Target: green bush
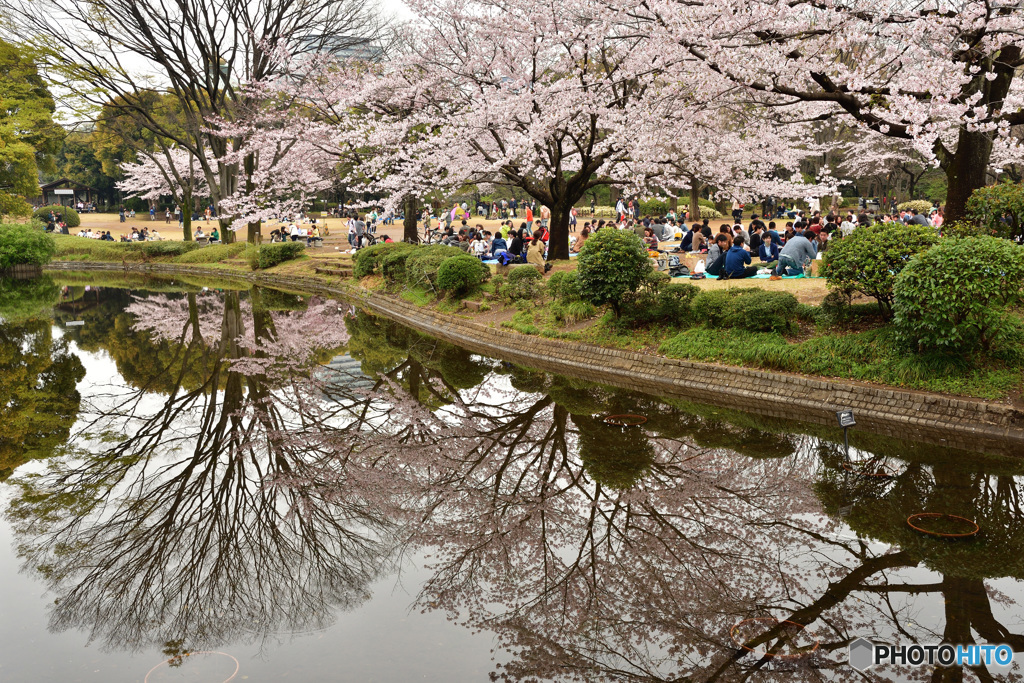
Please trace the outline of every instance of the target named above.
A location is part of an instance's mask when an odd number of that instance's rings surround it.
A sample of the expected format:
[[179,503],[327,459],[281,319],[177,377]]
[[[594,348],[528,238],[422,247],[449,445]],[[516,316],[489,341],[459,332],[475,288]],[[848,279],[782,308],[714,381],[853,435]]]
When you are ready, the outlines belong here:
[[559,271],[551,274],[546,284],[546,289],[549,295],[554,299],[560,298],[559,297],[562,282],[567,274],[565,271]]
[[380,270],[382,275],[387,283],[393,285],[404,283],[406,279],[407,260],[414,252],[414,248],[410,249],[394,250],[387,251],[380,262]]
[[989,237],[975,237],[943,241],[932,249],[915,257],[897,278],[895,289],[895,325],[900,339],[922,350],[938,350],[964,352],[979,348],[990,349],[1007,330],[1007,306],[1020,302],[1024,285],[1024,248],[1001,238]]
[[989,234],[1006,237],[1015,237],[1024,232],[1024,184],[1004,182],[974,190],[967,203],[967,215]]
[[445,260],[451,257],[465,254],[457,247],[437,244],[435,245],[419,246],[410,254],[406,261],[406,281],[409,286],[432,286],[436,281],[439,267]]
[[957,238],[985,236],[990,236],[994,233],[986,228],[982,228],[979,224],[968,221],[956,221],[943,224],[940,229],[942,237]]
[[894,222],[859,228],[848,236],[832,241],[824,255],[821,272],[827,280],[828,288],[844,292],[858,292],[875,298],[883,311],[891,311],[893,299],[893,286],[897,276],[913,256],[930,248],[938,239],[934,228],[928,226],[908,225]]
[[48,263],[56,251],[56,246],[54,241],[51,237],[40,230],[28,224],[0,224],[0,270],[8,269],[16,265],[42,265]]
[[798,300],[790,293],[751,288],[728,290],[733,296],[723,322],[723,326],[743,329],[754,332],[783,332],[788,330],[797,314]]
[[691,319],[691,303],[700,292],[700,288],[688,283],[661,284],[657,279],[652,284],[631,295],[627,295],[619,322],[628,327],[635,327],[657,323],[676,326],[687,325]]
[[729,290],[706,290],[698,293],[691,302],[690,308],[693,319],[696,323],[705,325],[709,327],[722,327],[729,310],[732,297]]
[[69,207],[63,207],[59,205],[51,205],[38,208],[33,211],[33,217],[40,219],[45,223],[49,221],[49,215],[51,211],[60,219],[63,219],[66,211],[66,224],[68,228],[78,228],[81,224],[81,220],[77,211]]
[[531,299],[537,296],[542,276],[533,265],[520,265],[512,268],[508,275],[507,281],[501,289],[502,296],[509,301],[523,301]]
[[919,212],[927,216],[932,208],[932,203],[926,200],[913,200],[904,202],[898,204],[897,209],[910,211],[915,209]]
[[577,261],[578,285],[582,297],[596,305],[610,304],[617,318],[621,312],[621,304],[626,294],[636,292],[642,284],[646,275],[652,270],[647,254],[646,246],[634,232],[604,228],[590,236],[581,249]]
[[439,289],[447,292],[452,296],[459,296],[477,287],[488,279],[490,275],[490,270],[479,259],[467,254],[461,254],[445,259],[438,268],[436,283]]
[[183,254],[174,260],[178,263],[216,263],[236,256],[245,251],[247,244],[244,242],[229,244],[216,244],[200,249],[196,249]]
[[203,249],[196,242],[190,241],[166,241],[148,242],[132,242],[124,245],[125,251],[140,253],[149,258],[168,256],[175,257],[183,255],[196,250]]
[[641,215],[654,216],[661,216],[666,214],[670,209],[668,200],[656,198],[645,199],[640,201],[640,209]]
[[690,313],[694,322],[713,328],[737,328],[757,332],[784,332],[790,328],[798,313],[798,301],[792,294],[752,288],[716,290],[701,291],[694,296],[690,305]]
[[578,284],[578,275],[576,271],[558,271],[550,275],[546,285],[548,293],[553,299],[566,303],[577,302],[581,300]]
[[289,260],[295,259],[303,254],[305,247],[303,242],[286,242],[280,243],[263,244],[259,246],[250,246],[245,253],[251,270],[267,269]]
[[379,272],[383,258],[388,254],[415,250],[416,246],[408,243],[400,242],[383,243],[383,242],[359,250],[354,259],[354,276],[358,279]]

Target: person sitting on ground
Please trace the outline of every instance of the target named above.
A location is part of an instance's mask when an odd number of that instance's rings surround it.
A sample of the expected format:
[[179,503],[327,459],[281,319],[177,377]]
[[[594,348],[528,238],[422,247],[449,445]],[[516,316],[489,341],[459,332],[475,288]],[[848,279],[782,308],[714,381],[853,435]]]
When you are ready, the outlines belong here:
[[218,228],[215,226],[212,230],[210,235],[210,239],[213,243],[220,240],[220,234]]
[[816,258],[817,250],[815,244],[802,234],[795,235],[787,240],[786,244],[779,254],[779,261],[775,274],[782,275],[803,275],[803,265],[805,261],[811,261]]
[[570,249],[571,253],[579,253],[579,252],[583,245],[590,235],[590,228],[585,226],[582,230],[579,237],[572,245]]
[[780,250],[779,246],[770,240],[764,240],[758,248],[758,253],[760,260],[766,264],[765,267],[774,268],[777,264],[779,256]]
[[700,231],[692,231],[691,253],[695,254],[708,252],[709,242],[707,237]]
[[500,232],[494,237],[494,238],[491,244],[491,255],[496,256],[499,252],[508,250],[508,244]]
[[540,229],[534,231],[527,253],[526,258],[527,263],[530,263],[537,267],[542,275],[546,270],[547,265],[544,258],[544,250],[545,246],[542,239],[543,231]]
[[744,244],[750,244],[750,236],[748,232],[743,228],[742,224],[737,223],[733,225],[732,232],[732,237],[739,236],[744,238]]
[[678,250],[682,252],[689,252],[693,250],[694,232],[691,228],[683,231],[683,233]]
[[150,234],[150,240],[155,241],[160,241],[163,239],[158,231],[159,230],[154,229]]
[[763,224],[752,224],[749,231],[750,233],[749,243],[748,244],[751,252],[757,254],[764,238],[762,233],[764,229]]
[[474,255],[482,261],[488,257],[488,246],[486,241],[484,240],[481,232],[477,232],[474,240],[472,244],[472,250]]
[[725,233],[719,233],[716,237],[714,242],[709,247],[706,262],[706,273],[710,275],[718,276],[722,271],[724,265],[726,253],[730,249],[731,241],[729,235]]
[[[205,233],[203,231],[201,227],[200,227],[195,230],[194,236],[196,240],[205,237]],[[137,233],[133,233],[133,239],[137,239]]]
[[514,258],[517,263],[525,262],[525,255],[524,251],[525,247],[525,228],[521,228],[513,233],[513,238],[509,247],[508,251]]
[[659,245],[658,238],[655,236],[653,227],[644,228],[644,235],[643,240],[649,250],[657,250]]
[[749,251],[744,248],[744,240],[742,236],[737,235],[733,240],[733,246],[726,252],[723,266],[720,275],[729,279],[739,279],[751,277],[757,274],[758,267],[751,265],[751,257]]

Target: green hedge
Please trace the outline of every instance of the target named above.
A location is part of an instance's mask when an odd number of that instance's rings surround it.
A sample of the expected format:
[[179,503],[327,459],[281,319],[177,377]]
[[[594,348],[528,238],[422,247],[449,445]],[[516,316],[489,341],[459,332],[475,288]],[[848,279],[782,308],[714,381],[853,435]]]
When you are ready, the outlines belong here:
[[15,224],[0,224],[0,270],[7,269],[17,265],[42,265],[48,263],[56,251],[55,241],[48,235],[31,225],[13,223]]
[[528,300],[536,297],[540,290],[540,284],[543,278],[539,271],[532,265],[524,264],[512,267],[507,277],[507,281],[501,288],[501,296],[510,301]]
[[170,257],[181,256],[190,252],[200,249],[200,245],[192,241],[162,241],[152,242],[148,241],[146,242],[133,242],[125,244],[121,243],[126,251],[133,252],[138,252],[144,254],[148,257],[159,257],[168,256]]
[[383,242],[359,250],[354,259],[354,276],[359,279],[375,273],[380,274],[381,264],[386,255],[394,253],[409,252],[415,249],[415,245],[402,242]]
[[33,217],[41,219],[45,224],[49,219],[49,215],[52,210],[59,219],[63,218],[66,210],[66,224],[68,228],[78,228],[81,224],[81,220],[79,215],[76,210],[70,207],[63,207],[59,205],[47,205],[39,208],[33,211]]
[[912,210],[916,209],[918,212],[927,216],[932,208],[932,203],[926,200],[912,200],[897,204],[897,210]]
[[755,332],[783,332],[789,330],[798,314],[798,301],[792,294],[752,288],[741,288],[724,290],[705,290],[694,296],[690,305],[690,311],[693,321],[714,328],[737,328]]
[[458,247],[437,244],[433,245],[418,246],[406,259],[406,281],[409,286],[431,287],[436,283],[439,266],[447,259],[456,256],[466,254]]
[[1004,239],[991,236],[944,240],[928,251],[915,257],[895,280],[895,325],[901,339],[922,351],[935,350],[962,353],[981,348],[988,350],[1012,327],[1013,322],[1007,314],[1007,307],[1020,302],[1024,291],[1024,248]]
[[189,251],[174,260],[179,263],[216,263],[236,256],[244,252],[247,247],[247,243],[243,242],[229,244],[218,244],[210,245],[201,249],[196,249]]
[[935,229],[929,226],[910,225],[894,222],[860,227],[848,236],[830,241],[829,247],[824,255],[821,273],[827,280],[828,288],[846,293],[859,292],[867,296],[874,297],[883,311],[890,311],[892,307],[894,283],[898,274],[916,254],[925,251],[938,241]]
[[490,277],[490,269],[477,258],[464,254],[459,254],[443,261],[438,269],[436,285],[440,289],[447,292],[452,296],[462,295],[478,287]]
[[304,242],[286,242],[280,243],[263,244],[259,246],[249,246],[246,253],[248,262],[252,270],[267,269],[289,260],[295,259],[304,253],[305,247]]
[[639,289],[651,267],[647,254],[646,246],[634,232],[611,229],[605,229],[592,234],[584,244],[577,259],[578,287],[583,298],[596,305],[611,304],[617,318],[621,312],[621,305],[626,294],[635,292]]

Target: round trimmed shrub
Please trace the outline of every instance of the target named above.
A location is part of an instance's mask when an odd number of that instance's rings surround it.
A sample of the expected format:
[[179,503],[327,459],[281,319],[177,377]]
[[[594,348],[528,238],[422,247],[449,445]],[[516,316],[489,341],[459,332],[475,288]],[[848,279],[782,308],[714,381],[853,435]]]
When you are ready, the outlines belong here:
[[763,290],[752,288],[746,289],[730,290],[734,295],[723,321],[724,326],[744,329],[755,332],[786,332],[797,315],[798,300],[790,293]]
[[931,202],[926,200],[912,200],[897,204],[897,210],[915,210],[927,216],[933,206]]
[[533,265],[519,265],[511,269],[507,278],[507,282],[501,287],[501,293],[504,298],[510,301],[527,300],[536,297],[539,291],[542,276]]
[[452,296],[459,296],[477,287],[488,279],[491,271],[477,258],[464,254],[459,254],[443,261],[438,269],[436,283],[439,289],[447,292]]
[[56,250],[56,246],[53,238],[38,229],[26,224],[0,224],[0,270],[5,270],[17,265],[43,265],[49,262]]
[[66,211],[66,224],[69,229],[78,227],[82,224],[80,217],[76,210],[70,207],[63,207],[59,205],[51,205],[38,208],[33,211],[33,217],[40,219],[45,223],[49,221],[49,215],[51,211],[60,219],[63,219]]
[[1024,292],[1024,248],[1004,239],[992,237],[974,237],[961,239],[944,240],[928,251],[914,258],[895,281],[895,325],[900,339],[920,350],[970,351],[979,348],[990,349],[1008,329],[1006,307],[1020,301]]
[[381,264],[385,256],[389,254],[411,251],[416,248],[415,245],[402,242],[382,242],[359,250],[354,257],[353,273],[355,278],[359,279],[380,271]]
[[899,273],[915,255],[927,250],[938,241],[935,229],[928,226],[910,225],[894,222],[860,227],[848,236],[831,241],[824,255],[821,272],[826,279],[829,288],[843,292],[859,292],[867,296],[874,297],[883,311],[892,311],[893,286]]
[[691,302],[690,310],[695,322],[712,327],[721,327],[727,315],[732,298],[729,290],[705,290],[698,293]]
[[465,254],[457,247],[437,244],[417,247],[406,260],[406,283],[410,286],[430,286],[436,283],[438,269],[445,260],[452,257]]
[[[286,261],[294,259],[302,255],[305,250],[305,242],[286,242],[284,243],[276,243],[264,244],[257,246],[251,245],[247,247],[246,255],[249,266],[253,270],[270,268]],[[158,245],[164,243],[152,243]],[[176,244],[186,244],[180,242]]]
[[580,250],[577,272],[579,290],[583,299],[597,305],[611,304],[616,317],[621,313],[621,303],[625,295],[635,292],[639,289],[651,269],[646,246],[636,234],[630,231],[605,228],[591,235]]

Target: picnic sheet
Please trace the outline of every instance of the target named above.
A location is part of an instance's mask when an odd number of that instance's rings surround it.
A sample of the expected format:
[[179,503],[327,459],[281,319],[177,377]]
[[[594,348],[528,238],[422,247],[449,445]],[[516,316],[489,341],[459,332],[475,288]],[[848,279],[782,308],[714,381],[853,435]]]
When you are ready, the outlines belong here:
[[[746,278],[739,278],[735,280],[768,279],[771,277],[768,273],[764,275],[757,275]],[[818,278],[807,278],[807,276],[800,274],[801,275],[791,276],[785,275],[781,277],[784,279],[799,279],[803,278],[812,279],[820,279]],[[718,276],[705,273],[706,279],[715,280],[719,279]],[[680,275],[673,277],[689,279],[690,275]]]

